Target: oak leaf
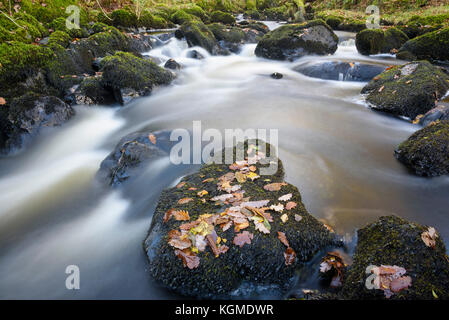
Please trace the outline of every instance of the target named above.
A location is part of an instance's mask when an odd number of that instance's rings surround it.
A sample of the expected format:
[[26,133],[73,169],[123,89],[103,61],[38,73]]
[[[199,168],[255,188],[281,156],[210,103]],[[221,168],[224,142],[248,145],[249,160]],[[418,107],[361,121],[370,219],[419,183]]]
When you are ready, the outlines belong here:
[[268,191],[279,191],[283,185],[284,186],[288,184],[284,182],[280,182],[282,183],[274,183],[268,184],[264,186],[264,189]]
[[291,199],[292,198],[292,194],[290,193],[288,194],[286,194],[278,198],[279,201],[287,201]]
[[254,235],[251,233],[247,231],[243,231],[243,232],[236,234],[236,235],[233,240],[233,244],[237,246],[242,247],[246,244],[251,244],[251,240],[253,239]]
[[175,252],[176,256],[182,260],[185,267],[189,267],[187,268],[192,269],[199,267],[200,261],[199,257],[189,250],[182,250],[184,251],[179,250],[175,250]]
[[193,201],[193,199],[191,198],[183,198],[178,200],[178,204],[185,204],[191,201]]
[[290,247],[287,239],[285,233],[278,231],[278,238],[286,247]]

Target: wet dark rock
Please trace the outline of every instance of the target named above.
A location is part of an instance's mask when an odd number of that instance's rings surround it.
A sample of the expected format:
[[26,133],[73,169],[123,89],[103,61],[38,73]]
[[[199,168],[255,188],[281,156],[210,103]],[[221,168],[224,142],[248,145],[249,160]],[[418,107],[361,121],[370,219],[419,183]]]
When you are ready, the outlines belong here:
[[449,28],[443,29],[427,33],[423,35],[408,41],[400,48],[397,54],[397,58],[406,60],[427,59],[441,61],[449,61]]
[[[167,156],[173,143],[170,140],[170,133],[166,131],[158,132],[138,132],[130,134],[122,138],[111,153],[102,161],[97,176],[100,180],[112,186],[119,186],[124,182],[137,176],[145,164],[152,160]],[[150,141],[150,135],[154,135],[156,139],[156,144]]]
[[379,65],[358,63],[358,62],[353,63],[347,62],[327,61],[329,62],[314,62],[300,65],[294,68],[294,70],[310,77],[327,80],[350,81],[357,81],[364,82],[369,81],[384,71],[386,67]]
[[18,149],[31,138],[37,134],[42,128],[59,126],[71,118],[75,113],[73,108],[58,98],[53,96],[45,96],[34,93],[29,93],[14,99],[6,106],[2,106],[1,118],[2,136],[3,143],[0,147],[2,153],[6,153]]
[[449,75],[440,68],[432,65],[426,61],[417,61],[401,66],[395,66],[384,72],[375,78],[362,89],[362,93],[367,94],[367,101],[373,109],[389,113],[398,116],[403,116],[414,120],[419,114],[424,114],[435,107],[435,101],[442,98],[449,89]]
[[415,174],[421,176],[426,176],[431,177],[449,174],[449,120],[441,120],[443,121],[433,122],[426,127],[416,132],[404,142],[399,145],[395,152],[395,157]]
[[255,52],[257,56],[277,60],[293,60],[306,55],[316,54],[317,55],[325,55],[332,54],[337,50],[338,38],[329,26],[321,20],[316,20],[305,23],[285,25],[267,33],[259,42],[256,48]]
[[184,38],[184,34],[182,30],[181,29],[177,29],[174,34],[175,38],[179,40],[183,39]]
[[393,295],[390,299],[409,300],[417,299],[422,300],[434,300],[433,291],[441,299],[449,299],[449,262],[446,256],[446,249],[441,237],[437,237],[435,248],[427,247],[420,236],[428,228],[416,223],[412,223],[395,216],[386,216],[359,230],[357,234],[357,245],[353,261],[344,280],[341,296],[346,299],[385,299],[384,291],[377,289],[369,289],[365,286],[366,278],[370,275],[366,273],[366,268],[371,265],[379,266],[385,265],[402,267],[406,269],[406,276],[410,276],[412,280],[411,286]]
[[422,116],[419,120],[419,124],[425,126],[426,126],[433,122],[440,120],[449,120],[449,105],[438,105],[438,106],[432,109]]
[[366,29],[361,31],[357,33],[356,38],[356,45],[358,52],[364,55],[369,55],[383,53],[389,53],[400,48],[408,39],[407,35],[398,29],[396,28],[390,28],[384,32],[382,29]]
[[[203,214],[218,214],[231,205],[216,205],[210,198],[226,192],[217,190],[217,179],[230,171],[229,165],[221,164],[204,165],[197,173],[184,177],[182,187],[176,187],[163,191],[158,202],[144,246],[149,262],[149,274],[169,289],[186,296],[205,297],[213,297],[228,296],[244,283],[253,287],[270,285],[284,292],[291,286],[290,280],[295,273],[295,269],[311,259],[321,249],[336,242],[334,236],[321,223],[309,214],[302,203],[300,194],[297,188],[289,184],[285,185],[278,191],[266,191],[262,186],[271,182],[282,182],[284,177],[283,164],[279,161],[278,171],[273,175],[262,177],[253,181],[241,183],[245,198],[250,196],[250,200],[271,200],[268,205],[278,203],[278,197],[292,192],[292,200],[299,205],[288,213],[289,219],[285,223],[281,222],[279,214],[272,214],[271,230],[268,235],[255,230],[252,220],[246,230],[255,235],[250,244],[240,247],[233,244],[233,239],[236,233],[233,227],[224,232],[217,225],[214,230],[221,239],[227,239],[226,244],[230,249],[216,258],[209,247],[198,254],[200,261],[198,268],[190,269],[183,266],[183,262],[175,255],[175,250],[167,242],[169,230],[177,229],[184,222],[173,219],[163,222],[165,213],[170,209],[187,210],[192,222]],[[284,253],[286,248],[278,239],[278,231],[284,232],[291,247],[296,253],[296,258],[290,266],[285,265]],[[184,204],[178,204],[178,200],[189,197],[195,200]],[[205,190],[209,193],[201,198],[196,194],[201,190]],[[302,216],[300,222],[294,219],[295,214]],[[259,163],[255,165],[259,169],[263,164]],[[203,181],[210,178],[215,180],[207,182]],[[270,182],[263,180],[269,178]]]
[[139,33],[135,34],[133,33],[128,35],[128,49],[127,51],[139,53],[143,52],[147,52],[153,48],[153,43],[152,36],[143,34],[144,33]]
[[258,43],[266,33],[270,32],[269,31],[268,27],[264,24],[259,22],[252,22],[242,26],[242,30],[245,35],[244,43]]
[[181,69],[181,65],[173,59],[168,59],[170,60],[167,60],[164,66],[166,68],[174,70]]
[[103,85],[100,77],[90,77],[84,79],[79,86],[76,87],[73,93],[73,96],[75,100],[74,103],[77,104],[91,105],[98,104],[107,105],[115,103],[116,101],[113,91],[109,88],[105,88]]
[[200,60],[205,58],[204,57],[201,53],[196,50],[191,50],[187,52],[187,57],[190,58],[196,59]]
[[238,53],[240,50],[243,43],[245,39],[245,34],[240,28],[236,27],[229,27],[218,23],[208,24],[207,26],[213,33],[215,37],[218,41],[218,43],[222,49],[227,50],[231,52]]
[[281,79],[283,78],[283,74],[276,72],[274,74],[273,72],[270,76],[271,78],[276,79]]
[[166,32],[164,33],[163,33],[155,35],[155,37],[159,39],[164,42],[165,42],[173,38],[174,36],[175,38],[175,32]]

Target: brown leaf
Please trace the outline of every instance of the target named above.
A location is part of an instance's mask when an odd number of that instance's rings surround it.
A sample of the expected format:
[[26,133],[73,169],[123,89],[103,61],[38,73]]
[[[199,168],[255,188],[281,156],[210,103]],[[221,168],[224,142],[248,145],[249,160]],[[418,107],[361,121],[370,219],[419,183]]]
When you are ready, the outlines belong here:
[[176,256],[182,260],[185,267],[187,267],[190,269],[198,268],[200,261],[199,257],[189,250],[182,250],[184,251],[179,250],[175,250],[175,252]]
[[177,184],[176,188],[180,189],[181,188],[187,183],[185,182],[181,182]]
[[220,253],[220,252],[217,247],[216,243],[216,239],[212,234],[208,234],[206,237],[208,245],[209,245],[215,257],[218,257]]
[[150,134],[148,138],[149,138],[150,142],[155,145],[156,143],[156,136],[154,134]]
[[208,194],[208,191],[204,190],[200,191],[196,194],[200,197],[204,197],[203,196]]
[[430,227],[426,231],[421,234],[421,238],[427,247],[435,248],[436,243],[436,239],[438,236],[435,229],[436,228]]
[[163,221],[166,222],[168,222],[173,215],[177,221],[186,221],[190,220],[189,214],[188,211],[180,210],[170,209],[165,213]]
[[185,204],[191,201],[193,201],[193,199],[191,198],[183,198],[179,200],[178,199],[178,204]]
[[297,205],[297,203],[292,201],[288,202],[285,206],[286,211],[287,210],[290,210],[296,207]]
[[379,93],[383,91],[385,87],[386,86],[381,86],[383,87],[380,87],[378,91]]
[[286,266],[290,265],[295,261],[296,255],[295,251],[290,247],[288,247],[284,253],[285,263]]
[[169,239],[167,243],[177,249],[184,249],[189,248],[192,244],[190,240],[189,238],[188,240],[187,234],[184,234],[177,230],[170,230],[168,234]]
[[283,185],[284,186],[288,184],[284,182],[280,182],[282,183],[274,183],[268,184],[264,186],[264,189],[268,191],[279,191]]
[[290,247],[287,239],[285,233],[278,231],[278,238],[285,246]]
[[5,105],[6,104],[6,100],[2,97],[0,97],[0,105]]
[[202,183],[206,183],[214,181],[214,178],[206,178],[208,179],[204,179],[202,182]]
[[254,235],[251,233],[247,231],[243,231],[243,232],[235,235],[233,242],[234,244],[240,247],[242,247],[246,244],[251,244],[251,240],[253,239]]

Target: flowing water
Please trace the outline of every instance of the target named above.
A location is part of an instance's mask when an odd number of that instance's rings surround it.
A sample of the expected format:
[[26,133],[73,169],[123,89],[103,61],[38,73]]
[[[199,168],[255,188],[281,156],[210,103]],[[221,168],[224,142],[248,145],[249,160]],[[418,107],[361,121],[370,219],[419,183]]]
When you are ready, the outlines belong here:
[[[125,107],[78,107],[76,116],[64,126],[45,130],[20,154],[0,159],[0,298],[66,299],[113,298],[156,299],[177,297],[156,284],[147,274],[147,261],[142,247],[159,194],[163,189],[175,185],[182,176],[194,172],[199,166],[174,166],[167,157],[148,164],[139,177],[116,189],[106,187],[94,178],[101,162],[124,135],[140,130],[169,130],[177,128],[192,129],[192,121],[201,120],[202,129],[266,128],[279,130],[279,155],[286,169],[286,180],[299,188],[307,209],[317,218],[324,219],[349,240],[354,238],[355,230],[383,215],[394,214],[419,223],[435,226],[448,244],[449,234],[449,177],[426,179],[411,175],[393,156],[394,148],[418,128],[410,123],[370,110],[359,93],[365,83],[320,80],[304,76],[292,70],[293,66],[318,60],[368,62],[388,65],[400,63],[389,56],[363,57],[356,52],[353,34],[339,33],[342,41],[335,55],[327,57],[306,57],[295,62],[268,61],[254,56],[255,45],[246,45],[240,54],[228,56],[210,56],[200,48],[196,48],[206,57],[201,60],[187,58],[187,43],[172,38],[166,45],[150,51],[148,55],[164,59],[173,58],[185,66],[172,86],[157,89],[150,97],[137,99]],[[67,265],[79,265],[81,277],[81,290],[66,290],[65,285]],[[316,276],[297,282],[296,288],[316,286]],[[283,73],[283,79],[275,80],[268,76],[274,72]]]

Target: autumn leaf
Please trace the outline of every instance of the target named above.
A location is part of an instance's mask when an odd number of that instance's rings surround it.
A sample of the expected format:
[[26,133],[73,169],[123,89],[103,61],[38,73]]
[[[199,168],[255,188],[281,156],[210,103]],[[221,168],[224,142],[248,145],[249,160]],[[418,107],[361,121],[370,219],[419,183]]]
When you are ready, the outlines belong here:
[[224,202],[234,197],[232,194],[221,194],[223,195],[216,196],[212,198],[211,197],[211,201],[219,201]]
[[257,208],[261,208],[265,206],[269,203],[270,200],[259,200],[257,201],[252,201],[244,202],[240,204],[240,207],[248,207]]
[[153,134],[151,134],[148,136],[151,143],[155,145],[156,143],[156,136]]
[[378,91],[379,93],[383,91],[385,87],[386,86],[381,86]]
[[242,247],[246,244],[251,244],[251,240],[253,239],[254,235],[251,233],[247,231],[243,231],[243,232],[236,234],[235,238],[234,236],[233,244],[237,246]]
[[190,219],[188,211],[181,210],[169,209],[164,215],[163,222],[164,220],[164,223],[168,222],[173,215],[177,221],[187,221]]
[[200,191],[196,194],[200,197],[204,197],[203,196],[208,194],[208,191],[204,190]]
[[185,204],[191,201],[193,201],[193,199],[191,198],[183,198],[179,200],[178,199],[178,204]]
[[284,253],[285,263],[286,266],[290,265],[295,261],[296,255],[295,251],[290,247],[288,247]]
[[287,201],[291,199],[292,198],[292,194],[290,193],[288,194],[286,194],[278,198],[279,201]]
[[186,183],[187,182],[181,182],[177,184],[176,188],[179,189],[183,187]]
[[281,217],[281,221],[284,223],[286,223],[288,220],[288,215],[287,214],[283,214]]
[[290,210],[296,207],[298,205],[296,204],[298,203],[291,201],[287,203],[285,207],[286,210]]
[[302,220],[302,216],[301,216],[297,214],[296,213],[294,217],[295,221],[297,221],[298,222]]
[[435,248],[436,243],[436,239],[438,236],[435,229],[436,228],[430,227],[426,231],[421,234],[421,238],[427,247]]
[[214,178],[206,178],[208,179],[204,179],[202,182],[202,183],[206,183],[214,181]]
[[175,253],[177,257],[181,259],[185,267],[188,267],[189,269],[193,269],[198,267],[200,263],[200,260],[198,256],[197,256],[189,250],[182,250],[184,251],[179,250],[175,250]]
[[167,243],[177,249],[185,249],[191,247],[192,243],[190,239],[188,237],[186,233],[183,233],[177,230],[170,230],[168,234],[169,239]]
[[270,231],[264,223],[259,221],[254,221],[255,225],[255,229],[265,234],[269,234],[270,232]]
[[260,178],[260,176],[253,172],[248,172],[250,173],[246,174],[246,177],[252,181],[256,180],[256,179]]
[[253,165],[252,164],[249,168],[249,169],[251,172],[255,172],[257,169],[257,167]]
[[238,223],[234,222],[234,231],[237,232],[238,232],[249,227],[249,223],[246,219],[246,221],[244,221],[240,223]]
[[272,205],[268,208],[271,210],[278,212],[282,212],[284,209],[284,205],[279,203],[276,205]]
[[283,185],[284,186],[288,184],[284,182],[280,182],[282,183],[274,183],[268,184],[264,186],[264,189],[268,191],[279,191]]
[[6,100],[2,97],[0,97],[0,105],[5,105],[6,104]]
[[236,180],[237,178],[238,183],[242,183],[246,182],[246,175],[240,172],[236,172],[235,175]]
[[278,231],[278,238],[286,247],[290,247],[287,239],[285,233]]

